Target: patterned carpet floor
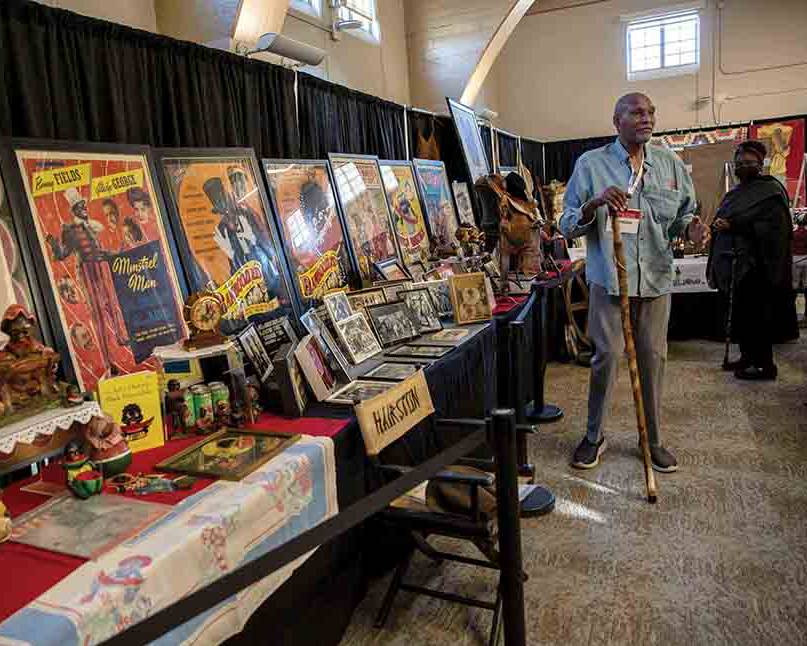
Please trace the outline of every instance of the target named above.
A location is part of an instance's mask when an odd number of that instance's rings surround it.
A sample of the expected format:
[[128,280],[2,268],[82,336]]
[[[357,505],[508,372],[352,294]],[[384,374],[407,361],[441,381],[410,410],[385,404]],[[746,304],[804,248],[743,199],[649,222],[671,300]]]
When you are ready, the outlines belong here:
[[[530,578],[525,586],[528,644],[557,646],[651,644],[696,646],[702,644],[807,644],[807,339],[799,342],[776,347],[779,381],[747,384],[720,370],[723,350],[720,344],[697,341],[670,343],[664,404],[664,443],[677,454],[681,470],[673,475],[658,474],[659,504],[646,504],[627,366],[623,365],[606,429],[610,446],[597,470],[580,472],[568,467],[569,457],[584,430],[588,376],[586,368],[560,364],[549,365],[547,398],[565,408],[566,417],[530,439],[530,450],[543,482],[557,495],[557,508],[548,516],[522,521],[523,562]],[[375,581],[342,640],[343,646],[375,644],[481,646],[486,643],[492,613],[400,592],[386,628],[375,630],[371,624],[390,578]],[[408,576],[412,581],[492,599],[496,574],[457,564],[434,565],[417,555]],[[447,540],[440,547],[457,548]]]

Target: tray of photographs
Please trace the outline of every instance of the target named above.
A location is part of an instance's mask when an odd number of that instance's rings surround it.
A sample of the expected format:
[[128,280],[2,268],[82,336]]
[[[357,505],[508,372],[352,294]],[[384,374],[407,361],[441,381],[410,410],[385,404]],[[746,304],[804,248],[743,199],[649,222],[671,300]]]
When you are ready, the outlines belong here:
[[381,305],[367,306],[366,312],[374,330],[383,347],[389,347],[417,338],[420,334],[418,323],[408,306],[402,300]]
[[452,351],[453,347],[447,346],[439,346],[412,344],[407,344],[394,349],[386,353],[386,356],[396,358],[401,357],[423,359],[429,359],[433,360],[438,359],[446,355]]
[[391,362],[384,362],[366,373],[363,377],[367,379],[386,381],[393,381],[395,382],[402,381],[410,377],[423,367],[421,364],[415,363]]
[[395,385],[394,382],[372,381],[371,380],[359,379],[349,384],[329,397],[326,402],[334,404],[351,405],[370,399],[383,393]]

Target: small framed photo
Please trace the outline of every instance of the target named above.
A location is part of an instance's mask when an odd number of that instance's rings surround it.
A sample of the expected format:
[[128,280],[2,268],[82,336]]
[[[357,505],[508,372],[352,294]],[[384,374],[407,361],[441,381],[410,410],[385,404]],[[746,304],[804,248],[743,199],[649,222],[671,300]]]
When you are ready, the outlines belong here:
[[422,281],[424,276],[427,271],[425,264],[421,261],[414,261],[407,265],[407,269],[410,275],[414,281]]
[[382,304],[387,303],[384,291],[380,288],[370,288],[351,292],[346,295],[353,312],[363,312],[367,306]]
[[416,320],[408,306],[401,301],[380,305],[370,306],[366,310],[369,319],[383,347],[389,347],[416,338],[421,334]]
[[300,317],[300,320],[307,331],[315,337],[319,343],[321,349],[325,356],[332,370],[337,375],[341,370],[347,378],[348,372],[348,362],[340,348],[317,311],[312,307]]
[[375,268],[384,280],[410,280],[411,277],[402,264],[396,257],[382,262],[375,263]]
[[250,324],[237,334],[237,339],[244,353],[252,364],[260,381],[266,383],[273,370],[273,365],[269,355],[254,324]]
[[324,295],[324,303],[334,325],[348,318],[354,314],[345,291],[337,291]]
[[275,354],[273,361],[275,368],[275,376],[279,389],[283,414],[290,417],[300,417],[304,414],[308,401],[308,395],[305,384],[305,379],[294,353],[297,343],[285,343]]
[[481,272],[462,274],[452,276],[449,281],[452,303],[453,303],[456,323],[460,325],[489,320],[492,316],[493,305],[490,299],[485,273]]
[[399,347],[387,353],[387,356],[394,357],[409,357],[414,358],[437,359],[442,357],[451,352],[453,348],[445,346],[434,346],[416,345],[412,344]]
[[364,312],[359,312],[335,324],[338,335],[351,357],[354,364],[358,364],[383,351],[378,340],[371,329]]
[[452,346],[458,345],[471,334],[468,329],[456,328],[449,329],[444,329],[423,337],[419,340],[419,344],[426,345],[436,344],[434,345]]
[[412,283],[411,279],[395,281],[387,281],[376,283],[375,285],[383,290],[384,292],[386,302],[389,303],[396,301],[401,300],[400,294],[402,290],[408,289]]
[[431,280],[424,282],[411,284],[411,289],[425,288],[429,290],[436,309],[440,317],[453,317],[454,312],[451,297],[450,288],[448,280]]
[[414,363],[388,362],[384,362],[371,370],[364,375],[365,378],[386,381],[392,381],[396,382],[404,380],[411,376],[421,369],[421,365]]
[[406,304],[417,319],[421,333],[428,332],[434,332],[442,330],[442,324],[429,290],[426,288],[404,290],[400,293],[402,301]]
[[293,353],[296,358],[317,401],[322,401],[333,393],[337,385],[337,379],[330,367],[323,351],[315,335],[310,334],[302,339]]
[[361,379],[354,381],[335,393],[326,400],[328,403],[350,405],[371,399],[385,392],[395,385],[393,382],[373,381]]

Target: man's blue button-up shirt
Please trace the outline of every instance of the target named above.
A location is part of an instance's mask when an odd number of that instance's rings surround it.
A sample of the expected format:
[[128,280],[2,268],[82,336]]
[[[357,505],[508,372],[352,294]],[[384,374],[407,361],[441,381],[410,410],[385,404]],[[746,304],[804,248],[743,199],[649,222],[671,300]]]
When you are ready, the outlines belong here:
[[[628,272],[630,296],[654,297],[671,291],[673,274],[673,258],[671,242],[683,232],[692,219],[696,203],[692,180],[680,158],[673,152],[663,147],[647,144],[645,148],[644,172],[640,185],[631,198],[629,207],[640,210],[642,214],[637,234],[623,234],[625,257]],[[562,233],[567,239],[586,235],[587,258],[586,273],[588,281],[604,288],[613,296],[619,293],[614,259],[612,233],[605,230],[609,212],[607,206],[598,208],[594,219],[588,225],[581,225],[582,206],[612,185],[626,191],[633,176],[628,152],[617,138],[615,142],[583,154],[578,160],[565,192],[563,213],[558,224]]]

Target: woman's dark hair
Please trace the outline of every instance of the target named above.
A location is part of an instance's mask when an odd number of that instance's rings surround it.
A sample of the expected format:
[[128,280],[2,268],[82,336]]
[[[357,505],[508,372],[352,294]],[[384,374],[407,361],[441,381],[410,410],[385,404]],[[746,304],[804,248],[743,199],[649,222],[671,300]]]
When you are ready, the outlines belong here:
[[762,142],[755,140],[746,140],[739,144],[736,150],[736,154],[743,152],[748,152],[757,156],[763,163],[767,155],[767,151],[766,147]]

